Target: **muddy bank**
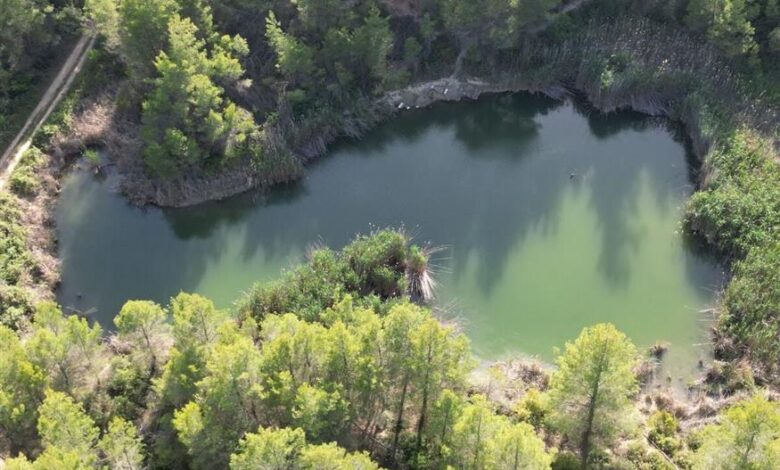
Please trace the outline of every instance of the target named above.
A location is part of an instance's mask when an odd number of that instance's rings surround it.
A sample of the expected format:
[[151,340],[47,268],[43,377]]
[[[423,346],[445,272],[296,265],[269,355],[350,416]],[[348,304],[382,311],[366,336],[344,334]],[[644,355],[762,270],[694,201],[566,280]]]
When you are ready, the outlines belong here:
[[20,161],[26,174],[21,179],[16,172],[12,173],[9,187],[0,192],[0,200],[2,217],[0,232],[3,247],[10,250],[2,254],[3,267],[13,266],[16,275],[0,278],[0,324],[22,329],[33,312],[35,303],[44,300],[54,300],[54,291],[60,280],[60,261],[58,257],[54,215],[53,211],[60,189],[59,183],[62,172],[62,162],[48,158],[36,148],[31,148],[22,155]]
[[43,134],[35,138],[34,145],[21,156],[19,163],[10,177],[9,183],[2,195],[8,210],[4,212],[4,223],[13,226],[18,226],[24,243],[24,252],[10,254],[9,257],[17,257],[23,268],[17,280],[1,287],[16,292],[24,292],[23,296],[29,303],[25,310],[30,310],[35,303],[42,300],[54,300],[54,292],[60,281],[60,267],[54,210],[59,196],[61,179],[71,163],[88,147],[106,145],[105,136],[109,135],[110,122],[114,111],[113,94],[83,102],[67,121],[67,125],[59,126],[52,135]]

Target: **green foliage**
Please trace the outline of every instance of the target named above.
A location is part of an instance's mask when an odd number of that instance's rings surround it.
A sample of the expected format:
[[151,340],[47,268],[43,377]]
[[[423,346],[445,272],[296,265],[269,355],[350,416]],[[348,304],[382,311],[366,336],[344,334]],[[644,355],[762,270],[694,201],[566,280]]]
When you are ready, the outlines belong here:
[[[33,0],[1,0],[0,5],[2,16],[2,27],[0,27],[0,147],[4,147],[21,127],[29,112],[34,108],[43,81],[47,74],[47,62],[52,62],[58,53],[65,54],[62,34],[66,21],[62,14],[63,6],[59,5],[56,8],[48,2],[41,2]],[[70,33],[63,36],[70,37]]]
[[315,470],[326,468],[372,470],[379,470],[380,467],[372,461],[367,453],[348,453],[345,449],[341,448],[335,443],[309,446],[302,451],[300,461],[300,465],[302,469]]
[[90,327],[87,321],[74,315],[65,318],[57,305],[45,302],[38,305],[32,324],[33,333],[25,345],[31,361],[47,373],[52,388],[78,396],[87,391],[95,377],[103,358],[104,348],[101,341],[102,329],[96,324]]
[[174,408],[186,404],[195,393],[195,384],[203,377],[205,365],[212,349],[219,339],[219,328],[230,319],[226,312],[216,309],[213,302],[199,295],[182,293],[171,300],[171,312],[173,319],[173,327],[174,347],[170,350],[169,359],[160,378],[155,384],[155,388],[165,404]]
[[285,428],[276,430],[260,428],[256,433],[249,433],[241,441],[238,451],[230,456],[230,470],[250,470],[288,468],[296,465],[302,451],[306,447],[305,434],[301,429],[293,429]]
[[[389,413],[394,417],[392,445],[396,446],[401,435],[408,435],[418,440],[417,450],[424,448],[433,405],[445,389],[462,390],[469,367],[468,345],[464,337],[443,326],[426,311],[408,303],[394,305],[383,319],[371,310],[354,306],[349,297],[322,313],[321,323],[309,323],[293,315],[268,315],[259,327],[261,349],[255,346],[249,330],[236,330],[232,323],[225,323],[220,329],[220,338],[209,355],[202,378],[198,381],[191,401],[176,412],[174,422],[179,438],[188,450],[195,466],[223,465],[235,450],[242,435],[260,426],[301,428],[311,442],[320,443],[343,439],[354,430],[364,428],[374,434],[378,431],[372,422]],[[335,450],[322,447],[315,451],[330,454]],[[380,438],[372,434],[368,440]]]
[[547,419],[550,412],[549,399],[548,395],[541,392],[535,389],[529,389],[517,404],[514,410],[519,421],[531,424],[534,428],[538,429],[543,427]]
[[247,54],[246,42],[239,37],[221,37],[209,44],[198,38],[198,27],[190,20],[173,14],[168,24],[168,47],[154,60],[158,76],[154,81],[154,90],[143,105],[142,136],[146,146],[144,155],[148,165],[159,176],[173,176],[188,167],[202,168],[208,163],[220,165],[249,151],[250,142],[258,131],[250,114],[223,96],[225,90],[214,82],[237,81],[244,72],[235,55]]
[[16,286],[9,286],[0,282],[0,320],[0,324],[11,328],[17,330],[23,327],[27,323],[34,313],[34,302],[30,293],[27,289]]
[[414,251],[405,235],[397,231],[385,230],[369,236],[359,236],[339,254],[327,249],[316,250],[311,254],[309,263],[289,273],[279,282],[256,285],[240,303],[239,307],[242,317],[251,317],[260,320],[269,314],[294,312],[306,320],[316,320],[322,311],[332,306],[346,294],[351,294],[370,303],[373,295],[384,299],[406,295],[408,291],[407,271]]
[[259,373],[261,369],[260,354],[251,339],[243,336],[236,336],[227,343],[220,343],[215,346],[206,365],[205,377],[197,384],[197,402],[191,402],[175,413],[174,426],[182,442],[193,456],[192,465],[196,468],[212,468],[224,465],[238,442],[242,435],[258,425],[259,400],[261,392]]
[[542,25],[551,19],[553,10],[561,5],[561,0],[517,0],[517,21],[522,29],[523,28]]
[[[625,457],[619,460],[624,466],[618,466],[618,468],[630,468],[640,470],[678,470],[682,468],[689,469],[691,465],[681,465],[677,467],[665,459],[661,452],[651,447],[643,440],[636,440],[629,443],[625,452]],[[581,468],[577,465],[570,468]]]
[[695,193],[690,202],[688,219],[695,229],[700,231],[722,252],[741,258],[747,255],[751,248],[764,246],[778,241],[778,228],[780,224],[780,187],[777,183],[780,179],[780,168],[773,161],[770,143],[745,130],[739,130],[726,137],[724,143],[715,148],[709,157],[709,165],[716,171],[706,190]]
[[679,424],[675,417],[665,411],[658,411],[649,417],[648,424],[649,428],[648,439],[666,454],[672,456],[676,454],[682,447],[682,443],[677,435]]
[[35,437],[35,430],[38,414],[38,408],[43,401],[46,376],[42,370],[29,360],[23,346],[17,337],[16,333],[4,326],[0,325],[0,430],[15,448],[23,448],[30,445]]
[[552,470],[580,470],[582,467],[580,460],[575,454],[568,452],[560,452],[554,456],[555,458],[551,466]]
[[3,12],[3,27],[0,31],[0,42],[3,46],[0,50],[0,73],[5,74],[13,71],[24,55],[25,37],[34,32],[36,28],[41,26],[43,22],[43,15],[35,1],[27,0],[3,0],[0,4],[0,8]]
[[637,381],[633,371],[637,361],[636,349],[627,337],[609,324],[601,324],[584,330],[573,343],[567,343],[565,350],[557,359],[558,370],[551,376],[550,397],[550,407],[553,411],[551,418],[554,427],[566,436],[579,453],[584,468],[594,451],[612,443],[616,435],[631,428],[631,397],[637,390]]
[[148,301],[127,301],[114,321],[120,338],[134,343],[134,350],[140,352],[153,372],[156,368],[161,351],[167,338],[168,326],[165,322],[167,314],[159,305]]
[[325,445],[315,445],[307,444],[303,431],[299,429],[265,429],[261,427],[257,433],[249,433],[242,440],[238,451],[230,456],[230,470],[260,470],[289,469],[294,470],[341,469],[379,470],[378,466],[370,460],[367,454],[357,453],[349,453],[334,443]]
[[170,18],[177,12],[178,8],[176,0],[164,0],[151,2],[144,0],[123,0],[119,5],[119,35],[122,55],[128,63],[134,76],[139,80],[152,76],[154,69],[154,60],[165,45],[167,31]]
[[454,468],[461,468],[467,470],[475,470],[487,468],[518,469],[549,469],[553,458],[545,452],[544,444],[535,434],[532,427],[525,423],[513,424],[506,418],[495,414],[484,396],[476,395],[460,411],[452,426],[451,447],[444,449],[445,461]]
[[735,405],[723,413],[722,423],[707,426],[701,433],[701,446],[696,452],[694,469],[741,469],[772,469],[780,459],[780,411],[776,403],[770,402],[761,396],[757,395]]
[[770,32],[768,40],[768,44],[770,51],[776,55],[780,55],[780,27],[776,27]]
[[747,357],[771,380],[775,380],[780,353],[777,342],[780,326],[780,292],[778,288],[780,277],[780,189],[780,170],[774,161],[770,142],[746,130],[739,130],[732,133],[725,142],[717,147],[708,158],[714,174],[705,190],[695,194],[690,201],[687,218],[688,226],[700,232],[722,252],[730,255],[738,260],[734,267],[734,276],[726,292],[724,313],[719,320],[717,328],[722,340],[716,345],[719,353],[728,358]]
[[34,462],[30,462],[24,454],[16,458],[7,461],[5,469],[28,470],[43,470],[56,469],[79,470],[86,470],[93,468],[91,460],[87,461],[83,456],[74,451],[66,451],[55,447],[51,447],[42,452]]
[[84,10],[86,14],[92,21],[96,30],[105,38],[105,46],[110,50],[114,50],[120,45],[119,32],[119,19],[118,2],[111,0],[85,0],[84,5]]
[[[47,391],[44,401],[39,407],[38,430],[43,450],[34,462],[30,462],[23,454],[16,458],[8,461],[6,468],[45,470],[54,469],[66,469],[81,470],[105,468],[134,470],[142,468],[143,458],[143,447],[134,426],[130,423],[118,418],[112,420],[103,436],[99,439],[99,429],[92,420],[84,411],[82,406],[67,395],[61,392]],[[109,467],[103,467],[101,463],[106,463]]]
[[100,162],[100,155],[97,150],[92,149],[88,149],[83,152],[83,157],[91,166],[95,167],[99,166]]
[[297,0],[295,2],[300,20],[305,29],[322,34],[331,29],[335,29],[348,23],[354,18],[355,14],[347,3],[337,0]]
[[729,340],[735,342],[723,353],[733,356],[745,355],[762,368],[767,377],[776,377],[779,371],[777,366],[780,362],[780,315],[780,243],[765,248],[752,250],[747,259],[736,264],[733,278],[727,289],[724,301],[725,312],[718,320],[718,329],[721,334],[727,335]]
[[358,94],[366,93],[373,94],[382,90],[384,84],[390,77],[388,70],[388,60],[394,41],[388,17],[381,14],[371,1],[358,3],[355,8],[349,8],[342,2],[329,0],[325,1],[297,1],[298,18],[303,34],[296,34],[292,26],[285,31],[273,10],[268,14],[266,34],[269,44],[276,54],[276,67],[293,86],[286,97],[289,102],[298,104],[297,109],[308,109],[305,105],[314,103],[327,109],[316,111],[320,113],[332,107],[346,105]]
[[103,436],[98,443],[98,447],[103,456],[103,459],[111,469],[134,470],[143,468],[144,454],[144,450],[142,442],[138,434],[138,430],[131,423],[120,418],[115,418],[109,423],[107,431]]
[[38,429],[44,449],[55,448],[68,452],[74,452],[88,463],[94,458],[91,451],[97,440],[99,431],[92,421],[84,412],[81,406],[65,393],[49,391],[39,409]]
[[41,151],[37,147],[32,147],[25,152],[16,168],[14,170],[9,181],[9,186],[12,191],[19,196],[24,197],[35,195],[39,186],[39,179],[38,170],[44,161],[45,157]]
[[685,19],[687,24],[695,30],[702,31],[729,56],[747,56],[755,54],[759,48],[754,39],[755,31],[751,23],[750,0],[691,0],[688,4],[688,12]]
[[16,201],[8,194],[0,193],[0,282],[12,286],[16,285],[33,264],[32,257],[27,247],[27,233],[21,222],[22,215]]
[[513,2],[506,0],[491,0],[483,2],[474,2],[467,0],[439,0],[439,6],[444,24],[447,30],[459,39],[463,47],[468,47],[472,45],[484,45],[488,47],[506,47],[514,38],[516,32],[513,19],[514,7]]
[[146,407],[150,386],[146,364],[138,364],[131,358],[120,356],[112,358],[111,363],[112,374],[106,386],[106,392],[111,402],[110,412],[112,416],[120,417],[130,420],[138,419]]
[[282,29],[280,24],[271,10],[267,18],[266,25],[266,35],[271,46],[276,53],[277,57],[276,67],[286,78],[294,83],[303,83],[310,78],[315,68],[314,59],[315,51],[309,46],[305,44],[293,36],[285,33]]

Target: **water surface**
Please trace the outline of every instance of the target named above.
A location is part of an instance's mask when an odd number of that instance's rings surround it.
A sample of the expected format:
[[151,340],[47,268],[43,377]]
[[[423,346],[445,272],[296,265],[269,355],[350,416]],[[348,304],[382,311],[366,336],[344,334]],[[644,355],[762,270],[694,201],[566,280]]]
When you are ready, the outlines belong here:
[[57,213],[63,281],[58,300],[66,307],[88,312],[107,327],[125,300],[140,298],[163,302],[182,290],[203,293],[226,307],[255,281],[277,278],[281,270],[301,261],[307,248],[316,242],[339,248],[357,234],[376,227],[403,226],[420,242],[446,247],[434,261],[440,283],[437,306],[446,315],[460,318],[477,354],[488,359],[519,352],[547,359],[584,327],[599,322],[613,322],[643,348],[659,340],[671,343],[668,363],[675,374],[686,375],[706,353],[708,317],[701,313],[711,302],[723,276],[718,266],[688,247],[679,233],[681,206],[693,191],[685,146],[660,122],[631,112],[605,116],[572,104],[522,94],[496,96],[471,103],[445,104],[403,115],[356,142],[343,142],[307,172],[305,180],[264,194],[250,193],[223,201],[180,210],[141,209],[130,207],[108,184],[83,172],[73,172],[65,182]]

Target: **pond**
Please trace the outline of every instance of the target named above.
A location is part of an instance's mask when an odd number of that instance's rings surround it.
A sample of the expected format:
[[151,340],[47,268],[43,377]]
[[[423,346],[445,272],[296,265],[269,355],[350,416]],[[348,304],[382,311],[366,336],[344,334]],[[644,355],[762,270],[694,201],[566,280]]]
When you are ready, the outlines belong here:
[[302,260],[308,247],[319,244],[340,248],[357,234],[384,227],[404,227],[418,243],[444,247],[433,260],[439,283],[436,305],[440,315],[460,320],[478,356],[489,359],[520,353],[551,360],[554,347],[561,347],[587,325],[611,321],[643,349],[658,341],[670,343],[665,367],[680,380],[691,375],[699,359],[706,357],[710,315],[702,312],[713,304],[724,275],[720,266],[684,240],[679,230],[683,205],[692,192],[692,161],[681,139],[668,123],[630,112],[603,115],[574,102],[559,102],[531,94],[496,95],[476,102],[439,104],[429,109],[409,111],[359,140],[338,143],[329,155],[310,167],[304,180],[263,193],[249,193],[218,202],[177,210],[131,207],[112,188],[110,182],[76,170],[66,178],[56,214],[62,262],[62,284],[58,294],[64,308],[88,313],[107,328],[126,299],[151,299],[164,303],[181,290],[202,293],[226,307],[257,280],[270,280]]

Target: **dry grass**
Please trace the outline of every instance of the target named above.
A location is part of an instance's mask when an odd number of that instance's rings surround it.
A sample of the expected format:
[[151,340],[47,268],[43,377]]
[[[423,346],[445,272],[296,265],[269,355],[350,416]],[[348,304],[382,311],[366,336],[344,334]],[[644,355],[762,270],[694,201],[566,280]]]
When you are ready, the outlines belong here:
[[471,392],[483,394],[499,407],[499,412],[506,414],[511,414],[514,407],[523,396],[531,389],[545,391],[549,385],[551,367],[537,360],[529,358],[513,358],[511,359],[481,364],[472,374],[471,381]]

